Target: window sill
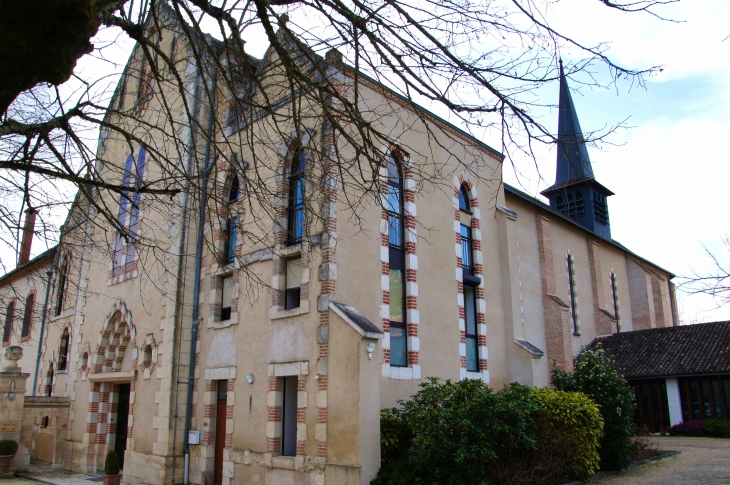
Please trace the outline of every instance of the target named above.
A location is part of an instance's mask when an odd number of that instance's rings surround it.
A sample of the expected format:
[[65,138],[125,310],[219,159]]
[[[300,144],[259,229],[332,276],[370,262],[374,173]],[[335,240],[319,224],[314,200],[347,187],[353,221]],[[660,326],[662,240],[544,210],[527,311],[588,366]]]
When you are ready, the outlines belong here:
[[220,321],[215,319],[215,316],[209,316],[207,322],[207,328],[216,329],[228,328],[234,325],[238,324],[238,318],[239,312],[232,312],[229,320]]
[[118,276],[109,279],[106,286],[111,286],[122,283],[122,282],[136,278],[138,275],[138,270],[133,271],[121,274]]
[[302,250],[302,242],[298,242],[290,245],[286,244],[282,244],[279,249],[279,255],[282,257],[287,258],[291,256],[301,254]]
[[308,314],[310,310],[308,300],[300,301],[300,306],[296,308],[288,309],[284,309],[281,307],[273,307],[270,309],[269,316],[270,320],[274,320],[297,316],[304,314]]
[[489,383],[489,371],[468,371],[465,369],[461,369],[460,375],[461,379],[472,379],[481,380],[486,383]]
[[407,367],[392,366],[388,363],[382,363],[382,376],[398,380],[421,380],[421,365],[414,365]]

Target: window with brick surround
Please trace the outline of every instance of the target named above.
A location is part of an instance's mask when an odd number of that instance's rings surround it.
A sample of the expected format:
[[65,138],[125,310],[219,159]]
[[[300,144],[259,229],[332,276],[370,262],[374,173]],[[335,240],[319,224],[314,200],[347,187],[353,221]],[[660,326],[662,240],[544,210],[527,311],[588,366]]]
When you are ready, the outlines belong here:
[[15,308],[16,304],[15,299],[8,304],[6,308],[5,321],[3,333],[3,343],[9,343],[11,338],[12,332],[13,323],[15,314]]
[[300,291],[302,275],[302,262],[301,258],[286,260],[285,297],[285,309],[299,308],[300,304],[300,299],[301,291]]
[[387,168],[388,182],[387,209],[388,213],[389,271],[390,349],[390,366],[403,367],[408,365],[406,307],[406,272],[404,234],[403,178],[401,168],[397,160],[391,156],[388,160]]
[[27,298],[25,304],[23,324],[21,334],[21,338],[26,338],[30,336],[32,324],[32,318],[34,309],[35,297],[35,293],[30,293]]
[[480,279],[474,276],[472,228],[472,213],[470,209],[471,205],[466,188],[462,185],[459,191],[460,227],[461,257],[464,305],[465,340],[466,350],[466,370],[472,372],[479,372],[477,323],[477,288],[480,283]]
[[288,244],[291,245],[301,242],[304,229],[304,207],[305,185],[306,158],[303,149],[299,149],[295,153],[290,167],[289,176],[288,211],[287,230],[288,228]]
[[287,456],[296,456],[297,424],[297,406],[298,384],[298,376],[282,377],[283,382],[282,411],[282,455]]
[[226,321],[231,319],[232,306],[233,288],[233,276],[222,277],[221,305],[220,321]]

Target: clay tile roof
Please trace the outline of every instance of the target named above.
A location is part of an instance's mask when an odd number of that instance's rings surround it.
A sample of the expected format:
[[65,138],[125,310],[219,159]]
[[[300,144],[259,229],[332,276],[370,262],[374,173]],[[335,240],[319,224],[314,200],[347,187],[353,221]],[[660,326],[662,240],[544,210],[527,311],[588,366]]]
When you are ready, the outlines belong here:
[[602,344],[607,354],[615,359],[617,370],[629,379],[730,373],[730,321],[718,322],[627,332],[597,338],[591,345]]

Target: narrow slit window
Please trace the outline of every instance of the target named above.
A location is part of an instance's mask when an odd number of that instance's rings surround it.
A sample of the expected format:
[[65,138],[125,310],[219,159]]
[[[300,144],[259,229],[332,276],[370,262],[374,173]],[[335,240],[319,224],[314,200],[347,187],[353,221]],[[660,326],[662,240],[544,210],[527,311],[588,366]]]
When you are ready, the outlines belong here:
[[619,299],[617,281],[616,275],[612,271],[610,280],[613,301],[614,313],[617,323],[617,332],[621,332],[621,324],[619,306]]
[[232,264],[235,260],[235,255],[237,240],[237,234],[238,218],[234,217],[228,220],[226,224],[224,252],[224,264]]
[[476,372],[479,370],[478,361],[477,314],[476,309],[476,288],[471,285],[464,285],[464,295],[466,354],[467,371]]
[[15,308],[16,302],[12,300],[8,305],[6,310],[4,330],[3,331],[3,342],[8,342],[9,344],[12,334],[12,330],[15,313]]
[[299,308],[301,291],[300,293],[302,274],[302,263],[301,259],[295,259],[286,261],[286,274],[285,297],[285,309]]
[[289,245],[295,244],[301,242],[304,230],[304,212],[305,182],[306,158],[303,150],[301,149],[296,151],[291,164],[289,179],[288,224],[288,241]]
[[405,255],[403,197],[403,177],[398,162],[392,156],[388,158],[387,172],[388,176],[388,202],[389,258],[390,338],[390,365],[398,367],[404,367],[408,365],[407,322],[405,272]]
[[226,321],[231,319],[232,304],[233,288],[233,278],[230,276],[222,279],[221,306],[221,312],[220,321]]
[[27,297],[25,306],[23,324],[21,334],[21,338],[29,337],[31,332],[33,311],[34,311],[35,293],[32,293]]
[[68,263],[68,259],[66,259],[63,264],[61,268],[57,289],[57,298],[55,312],[56,317],[61,314],[63,310],[66,291],[67,281]]
[[578,304],[576,283],[575,276],[575,264],[572,255],[568,255],[567,259],[569,286],[569,290],[572,322],[573,326],[573,335],[580,335],[580,330],[578,312]]

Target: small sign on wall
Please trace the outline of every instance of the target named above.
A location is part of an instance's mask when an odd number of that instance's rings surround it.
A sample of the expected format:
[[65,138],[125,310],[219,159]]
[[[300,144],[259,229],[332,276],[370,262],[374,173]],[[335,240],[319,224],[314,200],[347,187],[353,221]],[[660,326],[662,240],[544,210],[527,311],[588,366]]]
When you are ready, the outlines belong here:
[[15,432],[16,428],[16,423],[3,423],[0,427],[0,432]]

